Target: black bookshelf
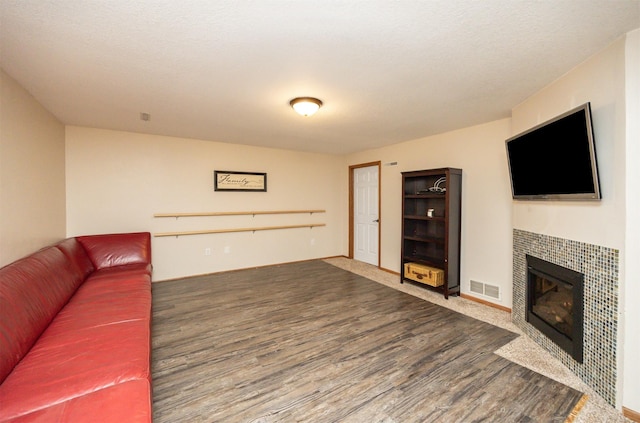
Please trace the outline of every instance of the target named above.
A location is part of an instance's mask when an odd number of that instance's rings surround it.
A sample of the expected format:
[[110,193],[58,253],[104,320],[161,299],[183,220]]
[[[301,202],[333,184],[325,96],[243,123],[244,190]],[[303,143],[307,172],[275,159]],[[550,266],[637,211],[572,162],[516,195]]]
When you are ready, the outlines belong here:
[[454,168],[441,168],[402,173],[402,233],[401,256],[401,282],[416,282],[405,277],[405,263],[415,263],[444,270],[444,285],[437,287],[421,284],[429,288],[442,292],[445,298],[453,294],[460,294],[460,255],[462,170]]

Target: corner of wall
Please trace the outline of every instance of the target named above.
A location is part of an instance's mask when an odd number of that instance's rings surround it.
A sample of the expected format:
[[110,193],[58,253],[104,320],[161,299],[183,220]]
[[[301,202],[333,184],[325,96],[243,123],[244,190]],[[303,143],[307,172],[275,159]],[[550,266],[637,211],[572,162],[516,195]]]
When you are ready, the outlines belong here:
[[64,126],[12,77],[0,70],[1,95],[0,116],[0,148],[2,152],[0,158],[0,266],[19,258],[66,236],[65,175],[65,133]]

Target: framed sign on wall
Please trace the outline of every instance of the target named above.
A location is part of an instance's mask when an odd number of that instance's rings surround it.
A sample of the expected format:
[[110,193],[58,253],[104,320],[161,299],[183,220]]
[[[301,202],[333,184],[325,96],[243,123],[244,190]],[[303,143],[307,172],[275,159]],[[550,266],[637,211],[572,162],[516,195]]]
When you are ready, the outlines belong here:
[[265,173],[231,171],[214,171],[214,191],[248,191],[267,192],[267,174]]

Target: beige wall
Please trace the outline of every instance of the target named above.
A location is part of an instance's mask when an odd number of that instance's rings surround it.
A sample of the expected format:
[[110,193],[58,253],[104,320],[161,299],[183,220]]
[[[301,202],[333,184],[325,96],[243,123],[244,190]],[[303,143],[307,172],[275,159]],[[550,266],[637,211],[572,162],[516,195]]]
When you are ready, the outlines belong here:
[[625,193],[625,121],[624,40],[621,39],[513,109],[512,114],[513,135],[521,132],[586,102],[591,104],[601,189],[603,199],[599,202],[516,201],[513,208],[514,228],[615,248],[622,249],[624,245]]
[[65,167],[64,126],[13,79],[3,71],[0,72],[0,266],[11,262],[42,247],[65,237]]
[[461,291],[469,294],[469,280],[473,280],[500,286],[501,298],[498,302],[489,298],[484,299],[510,308],[512,300],[512,265],[511,198],[504,141],[510,134],[510,119],[505,119],[485,124],[355,154],[347,156],[347,166],[379,160],[383,163],[398,162],[397,166],[382,166],[381,179],[381,266],[395,272],[400,272],[401,209],[401,172],[442,167],[457,167],[463,170],[461,274]]
[[[338,158],[331,156],[212,142],[78,127],[67,127],[67,219],[68,235],[134,231],[164,232],[273,226],[312,223],[327,223],[326,227],[238,233],[201,235],[153,239],[154,281],[241,268],[345,254],[347,239],[344,217],[346,210],[348,174]],[[213,170],[231,170],[267,173],[268,192],[216,192],[213,188]],[[187,218],[153,218],[155,213],[275,210],[297,210],[301,209],[326,209],[327,213],[310,215],[248,216]],[[204,254],[206,248],[212,249],[210,257]]]
[[[516,201],[513,207],[513,222],[515,228],[617,249],[620,253],[619,283],[621,295],[626,288],[625,247],[627,233],[626,220],[626,154],[627,138],[626,133],[625,36],[598,54],[593,56],[564,76],[513,109],[512,116],[513,134],[518,133],[586,102],[591,102],[593,123],[602,196],[601,202]],[[619,311],[619,338],[617,404],[621,404],[625,378],[622,358],[626,349],[624,337],[624,327],[632,322],[625,322],[621,307]],[[620,303],[624,304],[625,299],[621,296]]]

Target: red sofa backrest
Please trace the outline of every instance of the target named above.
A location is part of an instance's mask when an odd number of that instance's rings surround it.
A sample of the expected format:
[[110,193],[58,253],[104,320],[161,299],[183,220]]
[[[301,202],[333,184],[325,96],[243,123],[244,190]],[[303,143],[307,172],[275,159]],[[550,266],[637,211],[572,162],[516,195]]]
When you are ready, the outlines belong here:
[[151,264],[151,248],[150,233],[146,232],[139,233],[130,233],[98,235],[82,236],[75,238],[81,243],[94,266],[98,270],[111,267],[134,264]]
[[32,346],[51,321],[67,302],[86,277],[78,267],[72,265],[70,261],[60,249],[50,246],[0,269],[0,383],[3,381]]
[[73,266],[75,266],[82,276],[83,281],[91,273],[95,270],[95,269],[88,255],[83,247],[76,238],[69,238],[56,245],[56,248],[60,249],[63,253],[70,261]]

